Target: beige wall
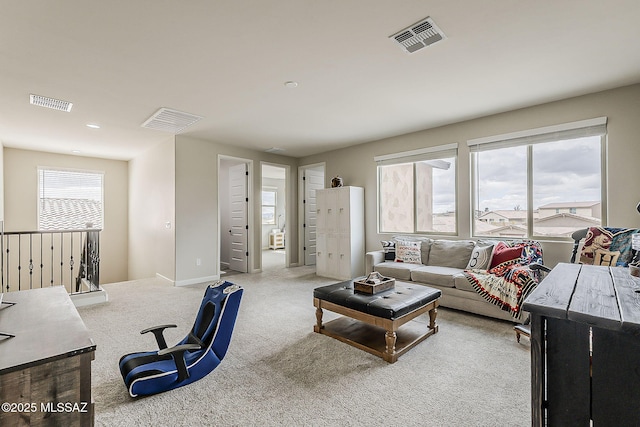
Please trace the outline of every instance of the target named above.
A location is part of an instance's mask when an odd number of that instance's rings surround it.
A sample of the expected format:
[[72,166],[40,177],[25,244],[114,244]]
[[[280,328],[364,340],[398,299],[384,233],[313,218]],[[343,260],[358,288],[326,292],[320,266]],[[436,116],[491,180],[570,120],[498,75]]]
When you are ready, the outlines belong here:
[[[257,271],[261,268],[260,209],[261,173],[260,161],[277,164],[290,165],[293,171],[297,165],[296,159],[203,140],[181,135],[176,137],[176,230],[176,283],[181,284],[195,283],[219,275],[218,264],[219,243],[218,226],[218,156],[226,156],[253,161],[249,172],[250,186],[250,213],[253,219],[253,230],[250,230],[249,263],[249,271]],[[292,243],[289,253],[291,263],[297,263],[297,231],[296,210],[291,208],[297,206],[297,184],[295,179],[291,179],[287,190],[291,203],[287,203],[288,209],[287,217],[291,219],[288,225],[292,231],[290,238]],[[201,258],[201,265],[197,266],[195,260]]]
[[[379,239],[390,237],[377,233],[377,192],[375,156],[452,143],[459,143],[458,184],[458,233],[461,238],[470,236],[471,212],[469,152],[465,141],[472,139],[604,116],[608,116],[608,224],[617,226],[640,227],[640,217],[634,207],[640,199],[640,190],[637,184],[640,180],[640,169],[637,164],[640,154],[640,84],[616,89],[490,116],[350,147],[300,159],[300,165],[325,162],[327,177],[341,175],[344,179],[345,184],[365,187],[365,213],[366,246],[368,250],[379,249]],[[571,244],[543,242],[545,262],[552,265],[569,259]]]
[[127,280],[128,250],[127,246],[128,234],[128,167],[125,161],[110,160],[15,149],[4,147],[3,160],[5,179],[4,187],[5,215],[5,231],[37,231],[37,211],[38,189],[37,168],[41,166],[104,172],[104,226],[101,234],[100,273],[100,283],[109,283]]
[[129,237],[128,241],[129,257],[128,280],[152,277],[158,275],[175,281],[175,140],[172,138],[145,152],[129,162]]

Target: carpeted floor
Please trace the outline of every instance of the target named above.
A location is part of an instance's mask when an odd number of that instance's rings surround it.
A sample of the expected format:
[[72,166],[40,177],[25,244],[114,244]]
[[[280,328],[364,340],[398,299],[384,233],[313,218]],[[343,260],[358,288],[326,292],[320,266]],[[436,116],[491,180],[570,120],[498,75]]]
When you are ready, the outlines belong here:
[[[96,358],[93,363],[93,392],[97,426],[387,426],[530,426],[530,372],[529,343],[516,344],[511,324],[441,308],[438,315],[439,331],[392,364],[333,339],[314,333],[315,310],[312,304],[312,289],[335,281],[316,276],[312,267],[299,267],[254,274],[238,274],[228,279],[246,288],[229,351],[219,367],[199,382],[167,393],[139,399],[130,398],[119,374],[117,363],[121,355],[129,352],[154,349],[155,343],[151,335],[140,335],[139,331],[150,326],[168,323],[178,324],[178,328],[167,330],[167,342],[171,345],[183,337],[191,326],[206,284],[177,288],[159,279],[153,279],[105,285],[110,300],[106,304],[80,308],[79,312],[97,344]],[[325,321],[336,316],[326,312]],[[428,324],[428,315],[419,319]]]

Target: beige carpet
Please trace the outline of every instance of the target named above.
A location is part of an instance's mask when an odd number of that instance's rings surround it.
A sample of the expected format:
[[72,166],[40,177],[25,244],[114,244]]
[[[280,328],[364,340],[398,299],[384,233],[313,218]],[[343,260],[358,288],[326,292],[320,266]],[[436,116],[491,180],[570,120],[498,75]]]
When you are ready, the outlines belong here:
[[[128,352],[153,349],[155,345],[152,335],[140,335],[139,331],[150,326],[174,322],[180,327],[166,331],[169,345],[181,339],[191,326],[206,284],[177,288],[156,279],[105,285],[110,301],[102,305],[80,308],[80,313],[97,344],[96,358],[93,363],[93,392],[98,426],[444,426],[530,426],[530,380],[529,343],[517,344],[510,324],[446,309],[439,309],[440,332],[430,337],[392,364],[331,338],[313,333],[315,310],[312,304],[312,288],[335,281],[317,277],[312,267],[297,267],[252,275],[240,274],[229,278],[246,288],[229,352],[219,367],[199,382],[163,394],[137,399],[130,398],[118,371],[118,358]],[[429,322],[426,314],[420,321]]]

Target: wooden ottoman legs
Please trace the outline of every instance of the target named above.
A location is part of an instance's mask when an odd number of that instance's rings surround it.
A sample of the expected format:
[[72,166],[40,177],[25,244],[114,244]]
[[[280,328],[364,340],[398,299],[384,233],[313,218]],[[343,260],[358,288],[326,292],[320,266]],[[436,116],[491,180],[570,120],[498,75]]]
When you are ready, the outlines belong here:
[[383,359],[388,362],[393,363],[397,360],[396,350],[396,346],[397,335],[395,331],[391,331],[387,330],[385,334],[386,349],[383,355]]
[[322,321],[323,317],[323,311],[318,305],[316,308],[316,319],[317,321],[315,326],[314,327],[314,331],[319,333],[320,331],[323,327]]
[[438,332],[438,326],[436,322],[437,312],[437,307],[435,307],[429,311],[429,316],[430,320],[429,327],[431,329],[436,333]]

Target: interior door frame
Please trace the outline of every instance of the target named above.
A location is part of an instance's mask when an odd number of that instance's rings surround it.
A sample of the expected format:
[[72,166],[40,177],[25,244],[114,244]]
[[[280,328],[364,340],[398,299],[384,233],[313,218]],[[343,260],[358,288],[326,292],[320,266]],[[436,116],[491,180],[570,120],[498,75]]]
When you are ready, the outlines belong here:
[[218,154],[217,162],[218,178],[218,190],[216,195],[217,205],[217,234],[217,272],[221,273],[220,253],[221,251],[221,222],[220,177],[220,165],[222,159],[233,161],[246,164],[248,173],[247,182],[247,196],[249,200],[247,204],[247,220],[248,224],[247,243],[247,252],[249,253],[247,261],[247,268],[249,273],[255,272],[255,261],[256,257],[253,249],[255,248],[254,205],[255,204],[254,197],[253,182],[254,164],[253,160],[220,154]]
[[300,260],[299,265],[306,265],[304,250],[305,242],[305,206],[304,202],[305,194],[305,183],[304,178],[306,169],[311,169],[322,168],[324,172],[324,181],[325,189],[327,183],[326,162],[320,162],[318,163],[303,165],[298,167],[298,201],[299,199],[298,208],[298,259]]
[[[288,218],[293,218],[294,209],[292,209],[291,190],[290,192],[291,184],[291,169],[290,165],[275,163],[274,162],[260,161],[260,186],[261,192],[264,185],[263,181],[262,168],[263,165],[273,166],[284,169],[285,173],[285,222],[291,224]],[[285,244],[285,269],[293,266],[290,261],[291,254],[290,250],[291,244]],[[293,234],[287,224],[285,224],[285,229],[290,231],[288,233],[285,231],[285,242],[287,239],[287,234],[292,235]],[[259,237],[262,238],[262,228],[261,213],[260,215],[260,230]],[[261,270],[262,268],[262,260],[260,256],[261,264]]]

